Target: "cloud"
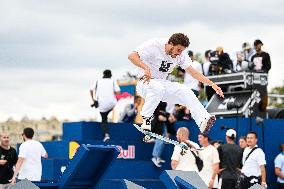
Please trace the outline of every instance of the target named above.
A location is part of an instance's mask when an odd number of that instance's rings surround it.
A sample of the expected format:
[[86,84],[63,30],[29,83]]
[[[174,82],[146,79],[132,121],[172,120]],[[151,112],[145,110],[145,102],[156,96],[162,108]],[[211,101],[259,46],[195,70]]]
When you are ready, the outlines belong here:
[[114,75],[118,78],[128,70],[133,71],[134,66],[127,60],[128,53],[143,41],[153,37],[167,37],[176,32],[185,32],[190,38],[191,42],[190,49],[202,53],[208,49],[213,49],[221,45],[229,52],[239,50],[243,42],[247,41],[251,43],[258,37],[264,42],[264,49],[271,54],[272,68],[270,72],[269,87],[282,85],[284,80],[282,58],[283,31],[284,15],[280,14],[284,6],[284,1],[278,0],[261,2],[256,0],[248,1],[227,1],[223,0],[200,2],[196,1],[178,0],[174,2],[158,0],[154,1],[132,1],[128,0],[116,1],[95,1],[91,0],[79,1],[71,0],[59,1],[13,0],[1,2],[0,11],[0,41],[0,101],[1,107],[0,118],[5,119],[10,116],[30,115],[34,116],[49,115],[56,115],[62,118],[70,117],[76,119],[89,117],[93,115],[89,108],[89,100],[88,91],[91,81],[99,77],[104,69],[112,69]]

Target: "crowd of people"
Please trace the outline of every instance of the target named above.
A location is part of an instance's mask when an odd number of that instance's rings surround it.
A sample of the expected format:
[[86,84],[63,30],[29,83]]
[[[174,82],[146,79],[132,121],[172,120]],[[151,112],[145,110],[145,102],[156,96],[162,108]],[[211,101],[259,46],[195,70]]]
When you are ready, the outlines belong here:
[[34,134],[34,130],[28,127],[24,129],[22,134],[23,142],[19,147],[18,154],[13,146],[10,146],[10,141],[8,133],[0,133],[0,143],[1,141],[0,148],[0,189],[8,189],[11,185],[16,183],[18,179],[19,180],[27,179],[31,181],[41,181],[42,171],[42,167],[41,158],[48,158],[48,154],[41,143],[33,139]]
[[[228,129],[226,133],[226,143],[222,144],[217,147],[212,144],[208,135],[200,133],[198,137],[198,141],[201,147],[189,139],[190,133],[186,127],[180,127],[177,132],[177,138],[180,142],[184,142],[189,145],[191,151],[183,155],[180,154],[181,150],[180,146],[175,146],[171,159],[171,165],[173,170],[192,171],[197,171],[202,179],[209,188],[233,189],[237,188],[242,189],[247,189],[257,183],[266,188],[267,187],[266,180],[266,170],[265,168],[266,164],[265,155],[262,149],[257,145],[258,137],[256,133],[252,131],[248,132],[247,135],[239,138],[238,144],[236,144],[237,135],[235,129]],[[280,146],[280,153],[275,159],[275,174],[277,177],[278,188],[283,189],[284,185],[284,178],[283,180],[284,172],[284,142]],[[203,161],[203,165],[201,169],[198,169],[199,160],[195,157],[199,157]]]

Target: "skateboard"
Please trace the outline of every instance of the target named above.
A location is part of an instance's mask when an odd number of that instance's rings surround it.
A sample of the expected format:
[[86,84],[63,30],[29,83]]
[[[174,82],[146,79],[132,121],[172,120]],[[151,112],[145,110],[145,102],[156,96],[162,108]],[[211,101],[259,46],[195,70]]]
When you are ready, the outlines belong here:
[[186,154],[187,150],[189,149],[187,144],[182,142],[181,143],[177,141],[173,140],[158,134],[145,130],[142,129],[139,125],[135,124],[133,124],[136,129],[145,135],[143,139],[144,142],[146,142],[150,140],[151,138],[152,137],[174,145],[177,146],[178,146],[182,149],[181,154],[182,155]]

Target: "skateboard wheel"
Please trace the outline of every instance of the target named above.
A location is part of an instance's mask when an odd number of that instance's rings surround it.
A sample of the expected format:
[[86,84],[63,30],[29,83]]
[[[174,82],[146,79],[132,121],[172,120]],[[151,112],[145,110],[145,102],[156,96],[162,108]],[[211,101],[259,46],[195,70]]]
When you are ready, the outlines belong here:
[[148,135],[145,135],[143,139],[143,141],[147,142],[148,141],[152,138]]

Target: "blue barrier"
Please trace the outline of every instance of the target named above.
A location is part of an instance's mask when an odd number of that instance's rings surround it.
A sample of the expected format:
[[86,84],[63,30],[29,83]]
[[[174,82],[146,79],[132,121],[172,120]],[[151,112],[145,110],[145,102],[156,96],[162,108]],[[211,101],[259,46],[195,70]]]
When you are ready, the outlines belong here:
[[122,183],[123,185],[123,189],[145,189],[145,188],[134,183],[126,179],[123,179]]
[[117,148],[112,146],[108,146],[88,145],[82,144],[73,158],[69,163],[62,175],[58,181],[48,182],[44,182],[34,183],[41,188],[57,188],[61,189],[70,188],[84,188],[89,189],[94,188],[110,165],[112,161],[116,158],[119,152]]
[[[167,145],[162,156],[168,162],[161,168],[156,168],[151,161],[153,144],[147,144],[142,142],[142,134],[137,131],[131,124],[124,124],[120,123],[116,124],[113,123],[108,125],[111,136],[111,141],[106,145],[118,145],[121,152],[119,153],[120,159],[116,159],[105,173],[103,179],[101,179],[96,189],[100,186],[104,189],[113,186],[121,187],[121,179],[127,179],[146,188],[165,188],[159,179],[159,175],[166,169],[170,169],[170,158],[172,153],[173,147],[172,145]],[[257,125],[255,119],[243,118],[238,118],[238,126],[236,118],[228,118],[224,119],[218,119],[210,132],[210,139],[225,141],[225,131],[220,128],[223,125],[236,129],[238,133],[238,136],[244,135],[251,129],[257,132],[258,136],[258,145],[266,152],[267,168],[267,178],[268,184],[275,182],[276,178],[274,174],[274,159],[279,152],[278,147],[281,142],[283,142],[284,124],[284,120],[265,120],[263,125]],[[102,132],[98,122],[71,122],[63,124],[63,141],[54,143],[44,143],[44,146],[48,148],[47,152],[54,157],[68,157],[69,153],[68,144],[70,141],[74,140],[81,144],[83,143],[96,144],[102,144]],[[176,130],[179,127],[184,126],[188,127],[191,133],[190,139],[196,142],[199,130],[195,123],[192,121],[187,121],[185,122],[177,122],[174,126]],[[50,175],[47,177],[52,178],[51,173],[45,174],[44,171],[49,172],[53,170],[43,163],[43,175]],[[135,155],[129,155],[130,152],[135,146]],[[262,128],[264,128],[264,132],[262,132]],[[60,169],[59,166],[56,170]],[[132,146],[130,150],[129,146]]]

